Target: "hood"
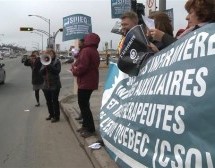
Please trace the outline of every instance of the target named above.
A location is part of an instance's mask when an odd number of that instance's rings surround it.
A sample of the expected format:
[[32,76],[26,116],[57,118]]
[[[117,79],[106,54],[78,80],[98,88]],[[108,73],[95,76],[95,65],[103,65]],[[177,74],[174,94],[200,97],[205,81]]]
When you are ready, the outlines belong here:
[[91,34],[87,34],[84,38],[84,45],[85,47],[90,46],[95,46],[97,49],[100,41],[100,38],[97,34],[93,33],[89,33]]

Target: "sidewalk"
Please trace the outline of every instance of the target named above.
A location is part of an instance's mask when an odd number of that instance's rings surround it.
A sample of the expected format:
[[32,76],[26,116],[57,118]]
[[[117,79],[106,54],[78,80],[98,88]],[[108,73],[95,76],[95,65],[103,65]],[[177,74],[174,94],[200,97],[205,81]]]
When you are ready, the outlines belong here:
[[63,98],[60,101],[61,112],[63,112],[67,118],[71,126],[73,131],[77,138],[80,143],[80,147],[84,149],[91,160],[95,168],[118,168],[118,167],[114,161],[110,158],[107,152],[104,147],[101,147],[101,148],[97,150],[93,150],[88,147],[90,145],[100,139],[99,126],[99,118],[100,108],[102,97],[104,83],[105,82],[100,80],[99,87],[99,89],[93,92],[90,101],[91,109],[93,114],[95,126],[96,128],[96,134],[97,135],[86,138],[81,137],[79,133],[76,132],[77,129],[81,127],[81,124],[74,118],[78,117],[80,112],[77,100],[77,95],[73,94]]

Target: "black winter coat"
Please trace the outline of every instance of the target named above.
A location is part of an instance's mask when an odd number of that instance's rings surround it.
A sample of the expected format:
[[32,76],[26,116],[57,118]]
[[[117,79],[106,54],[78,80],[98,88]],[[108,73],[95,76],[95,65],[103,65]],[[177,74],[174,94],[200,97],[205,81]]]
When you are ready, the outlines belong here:
[[47,66],[43,65],[42,66],[40,70],[41,74],[43,75],[44,81],[44,89],[49,90],[55,90],[61,88],[61,85],[60,78],[59,74],[61,70],[61,62],[55,57],[56,58],[52,59],[51,63],[48,65]]
[[40,70],[42,66],[41,61],[40,63],[40,58],[38,57],[33,64],[32,61],[29,59],[27,59],[24,63],[25,66],[30,66],[32,70],[32,84],[35,85],[39,85],[43,84],[44,81],[42,76],[40,72]]

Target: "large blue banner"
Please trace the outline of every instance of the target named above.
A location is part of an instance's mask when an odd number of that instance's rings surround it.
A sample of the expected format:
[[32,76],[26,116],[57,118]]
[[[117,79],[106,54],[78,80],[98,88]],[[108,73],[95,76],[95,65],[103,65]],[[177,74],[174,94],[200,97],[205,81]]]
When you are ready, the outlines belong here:
[[81,39],[87,34],[92,33],[92,30],[91,17],[87,16],[88,15],[79,14],[75,14],[63,18],[63,41],[66,41],[76,39]]
[[100,132],[108,152],[112,158],[122,168],[132,167],[137,168],[204,168],[214,168],[215,162],[215,102],[215,35],[214,23],[205,26],[195,31],[190,33],[148,59],[137,76],[130,77],[118,69],[116,62],[111,61],[104,91],[100,115]]

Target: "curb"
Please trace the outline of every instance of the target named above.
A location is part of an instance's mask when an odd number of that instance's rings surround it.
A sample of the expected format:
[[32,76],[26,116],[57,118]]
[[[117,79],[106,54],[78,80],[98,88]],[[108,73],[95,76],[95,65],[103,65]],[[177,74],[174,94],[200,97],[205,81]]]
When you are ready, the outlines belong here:
[[[75,131],[81,127],[81,125],[75,119],[78,115],[78,111],[77,107],[78,106],[72,105],[77,103],[77,95],[70,95],[66,97],[65,97],[60,100],[60,103],[61,113],[62,111],[68,121],[77,139],[80,144],[80,148],[81,146],[85,151],[95,168],[118,168],[118,167],[115,162],[111,159],[104,147],[103,145],[99,150],[94,150],[88,147],[90,145],[98,140],[99,140],[99,133],[97,132],[95,136],[93,136],[86,138],[81,137],[81,136]],[[72,103],[65,103],[69,101],[68,100],[72,101]]]

